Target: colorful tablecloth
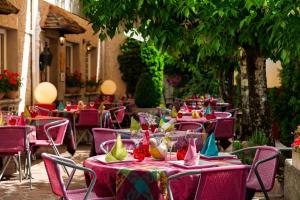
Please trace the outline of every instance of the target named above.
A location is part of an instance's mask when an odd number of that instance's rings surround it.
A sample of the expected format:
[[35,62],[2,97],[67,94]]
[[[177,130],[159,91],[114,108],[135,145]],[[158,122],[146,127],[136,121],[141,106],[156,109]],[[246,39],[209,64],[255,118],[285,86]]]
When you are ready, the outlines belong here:
[[[115,196],[116,200],[158,200],[167,199],[166,183],[167,177],[176,173],[184,172],[190,169],[175,166],[166,161],[156,161],[151,158],[147,158],[141,162],[129,162],[104,164],[96,160],[96,157],[92,157],[83,162],[83,166],[90,168],[96,172],[97,180],[94,189],[95,193],[100,197]],[[198,174],[189,176],[182,177],[171,182],[171,186],[174,198],[174,199],[181,200],[193,199],[195,195],[199,178]],[[229,160],[210,160],[219,166],[223,165],[234,164],[241,164],[239,160],[233,159]],[[85,174],[87,184],[89,185],[91,178],[89,174]],[[175,154],[171,159],[175,161]]]
[[[109,164],[103,164],[95,160],[92,157],[84,162],[84,166],[90,168],[96,172],[97,176],[97,180],[94,189],[95,193],[100,197],[111,196],[115,196],[117,200],[158,200],[167,199],[166,183],[167,177],[180,171],[184,171],[184,169],[174,166],[164,161],[155,161],[150,158],[148,158],[142,162],[132,162]],[[172,183],[175,199],[181,200],[190,199],[195,195],[196,188],[196,184],[198,180],[198,176],[188,176]],[[90,181],[90,176],[86,174],[87,185]],[[185,182],[189,184],[181,184]]]

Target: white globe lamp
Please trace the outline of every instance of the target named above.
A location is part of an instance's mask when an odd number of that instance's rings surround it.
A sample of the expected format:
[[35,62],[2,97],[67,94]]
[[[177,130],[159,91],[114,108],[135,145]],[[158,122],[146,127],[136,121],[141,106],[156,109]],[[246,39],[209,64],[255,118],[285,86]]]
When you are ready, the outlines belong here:
[[41,104],[51,104],[56,100],[57,96],[57,90],[55,86],[51,83],[49,82],[42,82],[35,88],[34,93],[34,97],[37,102]]
[[117,87],[114,81],[110,80],[105,80],[102,84],[100,88],[102,93],[105,95],[114,95],[116,91]]

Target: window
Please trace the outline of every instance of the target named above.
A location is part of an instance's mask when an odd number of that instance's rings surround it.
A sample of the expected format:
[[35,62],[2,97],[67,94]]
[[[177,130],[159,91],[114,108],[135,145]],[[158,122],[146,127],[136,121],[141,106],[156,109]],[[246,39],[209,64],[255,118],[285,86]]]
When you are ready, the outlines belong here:
[[6,30],[4,29],[0,29],[0,70],[1,72],[5,69],[7,68],[6,63]]
[[73,44],[71,43],[66,43],[66,66],[67,72],[73,73]]
[[78,0],[45,0],[48,2],[52,4],[54,4],[63,9],[67,11],[80,16],[83,17],[82,14],[82,2]]

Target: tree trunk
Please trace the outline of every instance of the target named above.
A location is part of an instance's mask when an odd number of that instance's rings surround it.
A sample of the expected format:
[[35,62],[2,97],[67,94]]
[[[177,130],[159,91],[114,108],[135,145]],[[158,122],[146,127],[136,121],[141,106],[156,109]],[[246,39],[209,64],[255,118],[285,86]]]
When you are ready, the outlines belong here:
[[240,61],[240,68],[239,72],[240,76],[240,88],[241,100],[240,104],[242,112],[241,125],[241,136],[243,140],[245,136],[251,135],[252,131],[252,127],[249,126],[250,119],[249,102],[249,96],[248,77],[247,68],[246,55],[244,51],[241,52]]
[[270,112],[267,99],[267,91],[266,68],[266,59],[259,55],[259,49],[251,48],[252,47],[245,49],[246,53],[247,67],[248,78],[249,90],[249,106],[250,116],[249,127],[251,131],[258,130],[264,132],[269,139],[270,144],[274,144],[274,140],[272,136],[271,121],[270,116]]

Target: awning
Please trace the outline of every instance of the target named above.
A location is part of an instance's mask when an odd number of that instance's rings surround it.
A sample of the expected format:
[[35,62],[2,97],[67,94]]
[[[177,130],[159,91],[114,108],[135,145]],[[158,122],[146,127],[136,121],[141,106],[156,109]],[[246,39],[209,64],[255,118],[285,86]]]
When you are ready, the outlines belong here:
[[67,11],[64,10],[58,7],[53,5],[49,5],[49,10],[46,18],[43,24],[41,25],[42,29],[46,30],[48,29],[52,30],[56,30],[62,34],[80,34],[85,32],[86,30],[82,27],[68,15]]
[[4,15],[11,14],[17,14],[19,11],[19,9],[18,9],[11,3],[6,0],[0,0],[0,14],[6,14]]

